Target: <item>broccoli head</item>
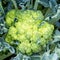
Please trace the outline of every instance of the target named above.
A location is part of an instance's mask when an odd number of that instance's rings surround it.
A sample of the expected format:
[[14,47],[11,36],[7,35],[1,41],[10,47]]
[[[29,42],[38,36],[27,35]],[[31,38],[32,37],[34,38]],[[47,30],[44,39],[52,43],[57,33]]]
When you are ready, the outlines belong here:
[[[6,23],[9,27],[9,29],[5,39],[6,41],[7,42],[12,45],[14,44],[11,42],[15,41],[19,41],[19,43],[17,47],[17,51],[18,50],[22,53],[24,54],[31,55],[31,54],[40,52],[45,45],[51,40],[53,31],[54,30],[54,26],[53,25],[48,23],[48,22],[43,21],[44,17],[42,13],[41,12],[41,11],[26,10],[26,11],[13,10],[9,12],[8,11],[6,19]],[[18,20],[13,20],[16,18]]]

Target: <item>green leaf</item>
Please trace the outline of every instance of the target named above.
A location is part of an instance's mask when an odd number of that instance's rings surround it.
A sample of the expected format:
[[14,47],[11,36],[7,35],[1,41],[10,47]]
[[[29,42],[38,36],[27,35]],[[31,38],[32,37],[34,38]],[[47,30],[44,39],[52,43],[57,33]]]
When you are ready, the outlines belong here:
[[55,52],[58,56],[60,59],[60,48],[57,48],[56,46],[55,51]]
[[43,55],[41,60],[58,60],[58,55],[55,53],[50,54],[50,51],[46,52],[43,54]]
[[35,56],[31,56],[31,60],[40,60],[41,58],[41,56],[39,55],[33,55]]
[[57,42],[59,42],[60,40],[60,31],[59,30],[55,30],[55,33],[53,37],[54,39],[52,43]]

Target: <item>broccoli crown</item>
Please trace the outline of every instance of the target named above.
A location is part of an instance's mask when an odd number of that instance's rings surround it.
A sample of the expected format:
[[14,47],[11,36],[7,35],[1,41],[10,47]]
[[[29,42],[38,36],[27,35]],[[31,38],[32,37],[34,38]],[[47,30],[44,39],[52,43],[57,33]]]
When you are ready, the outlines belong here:
[[[13,41],[19,41],[19,43],[17,47],[17,51],[18,50],[22,53],[24,54],[31,55],[31,54],[40,52],[42,50],[42,46],[43,48],[48,42],[49,41],[51,40],[52,35],[54,28],[55,27],[47,22],[43,21],[44,18],[42,13],[40,12],[42,11],[35,11],[31,10],[21,11],[17,10],[19,11],[13,10],[7,13],[6,22],[8,24],[9,28],[8,32],[5,39],[6,41],[7,42],[12,45],[13,45]],[[14,22],[14,18],[16,17],[17,21]]]
[[38,20],[36,19],[41,20],[45,19],[44,18],[44,17],[41,11],[37,11],[29,10],[24,11],[20,10],[22,11],[18,10],[11,10],[13,11],[9,11],[6,16],[6,24],[9,26],[13,25],[15,22],[19,21],[20,22],[25,20],[26,22],[29,18],[29,21],[27,22],[32,22],[32,20]]

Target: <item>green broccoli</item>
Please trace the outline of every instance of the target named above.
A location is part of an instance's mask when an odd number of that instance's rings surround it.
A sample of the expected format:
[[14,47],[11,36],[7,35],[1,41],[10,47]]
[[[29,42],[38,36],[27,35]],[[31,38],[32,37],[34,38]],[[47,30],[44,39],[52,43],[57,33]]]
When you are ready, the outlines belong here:
[[[8,11],[6,18],[6,23],[9,27],[9,29],[5,39],[6,41],[7,42],[12,45],[14,44],[11,42],[15,41],[19,41],[19,43],[17,47],[17,51],[18,50],[22,53],[24,54],[31,55],[34,53],[37,53],[41,51],[42,49],[48,42],[49,41],[51,40],[53,31],[54,30],[54,26],[53,25],[48,23],[48,22],[43,21],[44,17],[42,13],[41,12],[41,11],[26,10],[26,11],[13,10],[9,12]],[[14,20],[16,17],[17,21],[15,22]]]

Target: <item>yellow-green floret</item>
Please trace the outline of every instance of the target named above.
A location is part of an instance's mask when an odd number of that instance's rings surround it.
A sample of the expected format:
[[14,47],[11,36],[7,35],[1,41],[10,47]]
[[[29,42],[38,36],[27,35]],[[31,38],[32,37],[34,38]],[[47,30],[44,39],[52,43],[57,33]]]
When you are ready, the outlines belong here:
[[[7,42],[12,45],[13,45],[12,42],[15,41],[15,40],[20,42],[18,46],[17,45],[17,50],[18,50],[22,53],[24,54],[31,55],[31,54],[40,52],[42,50],[42,46],[43,48],[48,42],[49,41],[51,40],[52,35],[54,28],[55,27],[47,22],[43,21],[44,17],[41,11],[26,10],[26,11],[13,10],[9,12],[8,11],[6,18],[6,23],[9,27],[9,29],[5,39],[6,41]],[[16,17],[17,21],[15,22],[14,18],[15,19]]]

